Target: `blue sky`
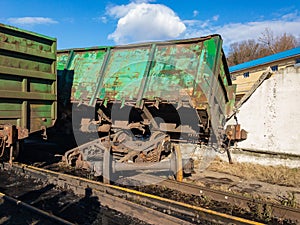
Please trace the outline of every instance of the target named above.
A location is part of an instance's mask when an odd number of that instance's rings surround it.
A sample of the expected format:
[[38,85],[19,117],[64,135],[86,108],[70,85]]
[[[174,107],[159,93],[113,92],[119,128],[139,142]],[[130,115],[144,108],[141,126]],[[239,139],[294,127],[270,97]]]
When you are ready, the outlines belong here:
[[56,38],[58,42],[58,49],[89,47],[93,46],[114,45],[157,40],[169,40],[204,36],[216,33],[221,34],[224,40],[223,46],[226,52],[231,43],[244,40],[258,38],[267,27],[276,35],[287,33],[295,36],[300,39],[300,0],[246,1],[227,1],[217,0],[213,1],[191,0],[114,0],[107,1],[95,0],[0,0],[0,22]]

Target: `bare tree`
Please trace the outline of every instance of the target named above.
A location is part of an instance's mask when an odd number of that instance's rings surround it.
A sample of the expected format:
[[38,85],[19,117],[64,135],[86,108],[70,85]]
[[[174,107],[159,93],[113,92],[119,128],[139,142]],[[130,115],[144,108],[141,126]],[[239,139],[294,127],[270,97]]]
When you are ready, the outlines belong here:
[[258,43],[253,39],[245,41],[239,42],[241,43],[236,42],[230,45],[229,55],[227,61],[228,59],[228,64],[229,66],[238,64],[255,59],[256,58],[257,58],[260,53],[260,44]]
[[258,40],[259,41],[264,45],[265,49],[269,49],[271,53],[275,54],[276,52],[274,48],[274,43],[275,43],[274,39],[274,35],[272,31],[268,28],[266,28],[264,32],[263,31],[262,36],[259,37]]
[[263,45],[267,50],[270,50],[270,53],[273,54],[290,49],[296,47],[297,43],[297,41],[295,37],[286,33],[283,34],[275,37],[274,36],[273,32],[268,28],[266,28],[261,37],[258,38],[258,39]]
[[240,42],[236,42],[230,45],[229,53],[227,59],[229,67],[235,65],[245,62],[283,51],[297,47],[297,41],[295,37],[286,33],[278,36],[274,36],[273,32],[268,28],[266,28],[262,35],[258,38],[258,42],[253,39],[245,41]]
[[295,37],[291,35],[284,33],[283,35],[276,37],[274,45],[274,48],[276,52],[279,52],[294,48],[297,46],[297,41]]

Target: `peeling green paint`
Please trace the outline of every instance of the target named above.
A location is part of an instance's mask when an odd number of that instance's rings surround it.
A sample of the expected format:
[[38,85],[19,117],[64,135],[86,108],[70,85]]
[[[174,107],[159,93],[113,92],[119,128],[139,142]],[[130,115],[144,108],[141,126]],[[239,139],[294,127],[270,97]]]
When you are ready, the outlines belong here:
[[[218,112],[225,115],[233,105],[232,93],[229,96],[228,92],[232,92],[234,88],[230,87],[231,83],[226,62],[223,61],[222,40],[218,34],[206,37],[166,42],[158,42],[123,46],[111,47],[111,51],[107,51],[108,47],[83,49],[73,49],[74,55],[72,60],[68,51],[59,51],[57,67],[58,71],[66,70],[74,72],[74,78],[72,82],[72,91],[71,100],[74,102],[85,102],[88,104],[94,104],[93,98],[95,97],[100,101],[119,101],[123,103],[127,101],[136,101],[137,105],[141,99],[154,100],[158,99],[168,101],[190,101],[193,107],[197,109],[206,109],[214,101],[218,102]],[[69,68],[66,68],[66,62],[71,61]],[[220,116],[220,121],[225,118]],[[103,60],[105,56],[106,60],[104,64]],[[99,89],[95,88],[96,84]]]

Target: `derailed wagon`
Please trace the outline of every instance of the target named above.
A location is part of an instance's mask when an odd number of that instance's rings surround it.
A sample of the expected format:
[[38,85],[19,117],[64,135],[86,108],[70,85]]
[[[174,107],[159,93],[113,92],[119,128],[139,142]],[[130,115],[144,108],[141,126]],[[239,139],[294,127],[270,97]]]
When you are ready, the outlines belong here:
[[[235,87],[232,83],[223,51],[221,36],[216,34],[204,37],[182,40],[136,44],[111,47],[98,47],[83,49],[74,49],[58,51],[58,77],[60,81],[59,90],[65,95],[60,95],[60,101],[66,105],[70,101],[73,105],[72,115],[73,119],[73,127],[79,147],[66,152],[64,159],[67,163],[86,168],[104,177],[104,181],[109,182],[112,178],[112,174],[119,171],[146,170],[169,170],[174,172],[177,179],[181,181],[183,171],[189,173],[193,168],[191,159],[181,159],[180,143],[190,143],[200,146],[205,145],[215,149],[227,147],[228,138],[223,128],[225,124],[226,116],[231,111],[234,104]],[[239,133],[236,126],[229,133]],[[92,137],[92,140],[83,140],[84,137]]]
[[44,133],[47,127],[52,127],[56,119],[57,100],[56,97],[56,39],[3,24],[0,24],[0,159],[6,158],[11,160],[18,155],[20,144],[28,135],[37,132],[42,132],[46,139],[46,133]]

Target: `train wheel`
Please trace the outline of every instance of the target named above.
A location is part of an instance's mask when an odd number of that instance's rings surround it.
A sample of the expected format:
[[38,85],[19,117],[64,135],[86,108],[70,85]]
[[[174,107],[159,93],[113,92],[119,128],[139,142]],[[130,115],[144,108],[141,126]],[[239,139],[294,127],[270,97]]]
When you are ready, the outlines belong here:
[[182,156],[180,148],[178,144],[176,144],[174,145],[175,151],[176,168],[175,175],[175,177],[177,181],[181,182],[183,179],[183,169],[182,160]]
[[103,183],[108,184],[110,184],[110,182],[112,178],[111,176],[112,172],[112,158],[111,151],[107,149],[105,151],[104,149],[103,160]]

